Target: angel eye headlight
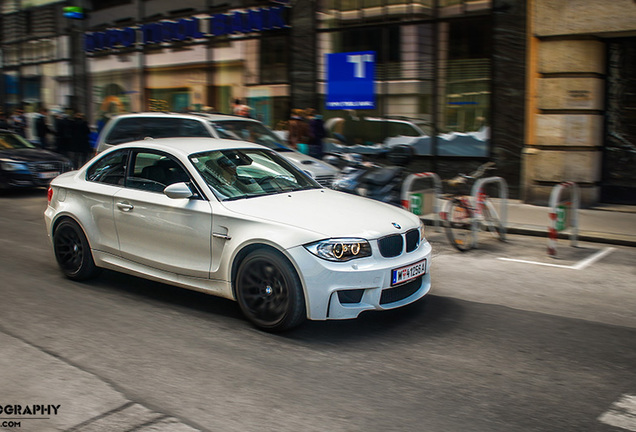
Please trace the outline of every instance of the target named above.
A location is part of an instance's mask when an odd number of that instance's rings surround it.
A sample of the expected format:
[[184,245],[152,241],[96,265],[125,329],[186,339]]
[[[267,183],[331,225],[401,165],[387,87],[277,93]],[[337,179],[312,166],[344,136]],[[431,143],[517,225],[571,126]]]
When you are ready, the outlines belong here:
[[345,238],[343,239],[329,239],[305,245],[303,246],[311,253],[319,257],[330,261],[343,262],[358,258],[371,256],[371,247],[367,240],[356,238]]

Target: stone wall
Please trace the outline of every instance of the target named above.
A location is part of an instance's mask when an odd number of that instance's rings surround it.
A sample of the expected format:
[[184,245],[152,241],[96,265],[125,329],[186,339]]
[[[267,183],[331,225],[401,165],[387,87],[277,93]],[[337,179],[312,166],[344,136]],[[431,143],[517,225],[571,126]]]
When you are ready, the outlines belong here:
[[529,45],[533,54],[529,57],[528,72],[532,78],[528,86],[528,126],[524,151],[523,197],[526,202],[538,204],[547,204],[553,186],[563,181],[574,181],[578,183],[581,191],[582,206],[595,205],[600,199],[602,152],[604,141],[604,119],[606,107],[606,46],[603,38],[628,36],[636,34],[636,3],[632,0],[531,0]]
[[534,116],[533,142],[528,145],[525,152],[525,201],[538,204],[547,204],[553,186],[563,181],[574,181],[580,186],[582,206],[589,206],[599,201],[600,189],[603,133],[604,85],[603,75],[605,62],[604,43],[594,39],[545,39],[538,42],[537,53],[536,112],[529,114]]
[[577,35],[612,36],[626,32],[633,32],[636,28],[636,3],[632,0],[534,0],[534,34],[539,37],[566,36],[571,37]]

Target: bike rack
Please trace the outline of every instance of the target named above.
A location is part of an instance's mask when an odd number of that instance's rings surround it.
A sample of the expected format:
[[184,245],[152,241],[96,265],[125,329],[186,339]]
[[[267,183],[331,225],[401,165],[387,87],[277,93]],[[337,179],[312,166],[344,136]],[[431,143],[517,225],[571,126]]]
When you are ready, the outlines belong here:
[[[471,192],[472,206],[478,211],[480,208],[480,203],[483,187],[488,184],[499,184],[500,214],[500,219],[502,227],[502,232],[501,239],[505,240],[507,220],[508,188],[506,181],[501,177],[496,176],[494,177],[490,177],[478,179],[473,185]],[[473,247],[477,247],[478,241],[478,230],[479,222],[474,220],[472,227]]]
[[[569,220],[571,229],[570,234],[570,238],[572,247],[577,247],[578,225],[578,211],[580,204],[580,196],[578,187],[576,183],[567,181],[554,186],[550,196],[550,207],[548,233],[548,245],[547,252],[549,256],[556,257],[557,253],[556,242],[557,244],[558,231],[562,231],[568,228],[567,212],[569,208],[571,214]],[[560,201],[560,195],[563,190],[571,190],[570,201]]]
[[[434,216],[433,222],[437,232],[440,231],[439,206],[438,202],[442,192],[442,183],[440,178],[435,172],[422,172],[420,173],[410,174],[405,180],[402,186],[401,195],[401,199],[402,207],[412,212],[413,208],[411,204],[410,194],[415,191],[411,190],[412,185],[418,180],[429,179],[433,181],[434,193],[432,208],[432,212]],[[425,190],[421,190],[422,194]]]

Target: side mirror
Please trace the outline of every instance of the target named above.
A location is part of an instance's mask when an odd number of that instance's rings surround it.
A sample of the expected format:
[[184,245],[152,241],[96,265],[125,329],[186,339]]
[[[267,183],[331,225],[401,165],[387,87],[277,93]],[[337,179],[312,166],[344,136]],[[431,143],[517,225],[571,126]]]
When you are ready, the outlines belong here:
[[180,183],[175,183],[168,186],[164,189],[163,193],[170,198],[175,199],[179,199],[190,198],[194,195],[188,185],[184,182],[178,182]]

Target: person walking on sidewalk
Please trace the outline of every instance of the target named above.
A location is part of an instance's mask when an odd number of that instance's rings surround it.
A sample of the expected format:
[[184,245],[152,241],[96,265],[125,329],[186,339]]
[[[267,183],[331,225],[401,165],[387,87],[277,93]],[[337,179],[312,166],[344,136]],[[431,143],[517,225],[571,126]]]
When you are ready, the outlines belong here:
[[288,143],[291,148],[299,151],[307,153],[306,147],[310,141],[311,131],[309,125],[305,119],[303,110],[299,109],[293,109],[289,122]]
[[69,122],[70,130],[71,143],[70,147],[72,158],[76,168],[81,167],[88,159],[92,150],[90,144],[90,135],[91,131],[87,121],[84,118],[83,113],[77,111],[72,121]]
[[59,113],[55,118],[55,124],[54,122],[55,131],[55,135],[56,151],[72,159],[70,152],[72,138],[71,134],[72,120],[68,117],[66,113]]
[[326,134],[324,126],[324,122],[321,115],[317,114],[315,108],[306,108],[306,117],[309,123],[310,130],[309,147],[309,156],[316,158],[321,159],[323,155],[323,139],[325,138]]
[[22,109],[16,108],[9,119],[9,125],[11,129],[17,134],[25,138],[26,136],[26,131],[27,123],[26,118]]
[[36,118],[35,122],[36,134],[39,140],[40,147],[44,149],[48,149],[48,134],[53,132],[48,125],[48,110],[45,108],[41,108],[39,112],[39,116]]

